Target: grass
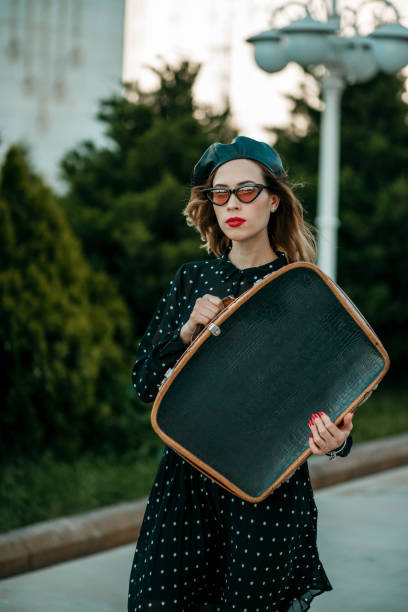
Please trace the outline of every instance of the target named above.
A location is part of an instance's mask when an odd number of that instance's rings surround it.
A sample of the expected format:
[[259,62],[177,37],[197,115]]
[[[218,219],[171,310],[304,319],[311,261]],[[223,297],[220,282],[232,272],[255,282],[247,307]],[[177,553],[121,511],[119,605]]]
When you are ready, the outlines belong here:
[[147,494],[152,484],[160,459],[159,455],[141,460],[130,454],[120,457],[100,457],[86,456],[70,462],[55,459],[52,454],[48,453],[38,460],[21,459],[17,462],[2,469],[0,480],[0,531],[6,531],[36,522],[86,511],[108,505],[140,498]]
[[353,429],[352,433],[353,439],[356,443],[408,432],[408,390],[405,385],[394,385],[393,387],[385,386],[384,380],[384,387],[380,387],[373,394],[367,402],[357,408],[353,421]]
[[[145,496],[149,493],[159,462],[161,454],[160,448],[153,456],[146,455],[141,459],[136,452],[130,452],[121,457],[109,456],[84,456],[70,462],[55,459],[49,452],[36,461],[21,458],[17,461],[2,468],[0,478],[0,531],[6,531],[36,522],[86,511],[108,505],[136,499]],[[408,432],[408,389],[404,387],[384,387],[379,388],[366,403],[357,409],[354,419],[353,438],[355,443]]]

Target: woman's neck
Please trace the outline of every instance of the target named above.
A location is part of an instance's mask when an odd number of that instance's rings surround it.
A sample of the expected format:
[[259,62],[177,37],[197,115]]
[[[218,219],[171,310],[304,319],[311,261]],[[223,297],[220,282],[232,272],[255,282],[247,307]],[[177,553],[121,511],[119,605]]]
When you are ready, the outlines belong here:
[[237,268],[242,269],[256,267],[269,263],[278,257],[268,241],[257,241],[256,243],[252,243],[240,241],[233,241],[231,249],[228,256],[229,259]]

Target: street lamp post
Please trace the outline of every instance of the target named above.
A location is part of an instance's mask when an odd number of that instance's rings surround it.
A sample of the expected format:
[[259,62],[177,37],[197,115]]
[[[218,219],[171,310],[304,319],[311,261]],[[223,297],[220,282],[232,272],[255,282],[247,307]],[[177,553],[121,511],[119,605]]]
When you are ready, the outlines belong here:
[[[370,80],[380,71],[391,74],[396,73],[408,63],[408,29],[401,25],[399,12],[390,0],[364,0],[356,10],[345,5],[342,13],[338,13],[336,0],[322,0],[312,1],[303,0],[284,4],[274,11],[271,20],[273,24],[277,14],[295,6],[302,7],[306,16],[280,29],[272,28],[249,38],[248,42],[253,43],[256,62],[261,69],[271,73],[281,71],[291,60],[309,69],[321,84],[324,107],[321,117],[321,134],[320,138],[318,196],[316,225],[318,229],[318,266],[335,280],[337,263],[338,198],[340,135],[340,112],[342,92],[347,85]],[[358,25],[360,11],[365,10],[368,5],[373,5],[372,15],[376,28],[366,36],[360,35]],[[314,19],[312,9],[318,3],[325,11],[326,20]],[[392,13],[393,22],[385,21],[386,13]],[[345,27],[352,31],[352,35],[346,35]],[[374,8],[380,8],[381,16],[376,12]]]

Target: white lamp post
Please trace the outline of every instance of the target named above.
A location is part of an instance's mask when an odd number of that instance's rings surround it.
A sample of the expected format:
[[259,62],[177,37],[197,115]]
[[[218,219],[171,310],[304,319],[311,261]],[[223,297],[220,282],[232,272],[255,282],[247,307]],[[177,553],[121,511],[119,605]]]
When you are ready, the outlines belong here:
[[[401,25],[399,12],[390,0],[364,0],[356,10],[346,5],[341,15],[337,10],[336,0],[320,0],[320,5],[325,9],[326,21],[315,20],[309,6],[318,4],[304,0],[287,3],[275,10],[272,16],[272,24],[277,14],[295,6],[302,6],[306,16],[280,29],[270,29],[247,39],[254,45],[256,65],[270,73],[281,71],[291,60],[308,68],[321,83],[324,106],[321,118],[321,134],[319,158],[319,181],[316,225],[318,229],[318,265],[335,280],[337,264],[338,192],[340,137],[340,109],[342,92],[346,85],[370,80],[380,71],[396,73],[408,63],[408,29]],[[367,36],[360,35],[357,26],[359,14],[368,4],[381,5],[381,19],[373,10],[373,17],[377,27]],[[343,21],[352,29],[353,35],[344,35]],[[390,23],[384,21],[386,12],[393,14],[394,21]]]

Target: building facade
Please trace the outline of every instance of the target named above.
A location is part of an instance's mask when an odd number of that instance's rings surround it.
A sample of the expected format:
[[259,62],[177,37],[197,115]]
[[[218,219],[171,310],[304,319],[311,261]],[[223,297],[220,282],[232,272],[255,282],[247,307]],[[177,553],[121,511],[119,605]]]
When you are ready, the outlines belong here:
[[35,169],[39,171],[51,185],[62,191],[64,186],[59,177],[59,162],[64,155],[84,140],[91,140],[99,145],[104,141],[103,126],[96,118],[99,101],[121,91],[123,51],[124,0],[1,0],[0,5],[0,74],[1,78],[0,107],[0,157],[12,143],[21,142],[28,146]]

